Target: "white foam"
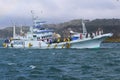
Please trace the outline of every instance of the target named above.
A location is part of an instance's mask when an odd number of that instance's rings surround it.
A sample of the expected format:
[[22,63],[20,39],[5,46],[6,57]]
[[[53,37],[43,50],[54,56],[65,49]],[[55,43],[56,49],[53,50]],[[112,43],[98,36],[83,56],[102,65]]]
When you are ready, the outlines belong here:
[[15,65],[17,63],[8,63],[8,65]]
[[36,68],[36,66],[32,65],[28,66],[32,69]]
[[54,55],[57,53],[52,53]]

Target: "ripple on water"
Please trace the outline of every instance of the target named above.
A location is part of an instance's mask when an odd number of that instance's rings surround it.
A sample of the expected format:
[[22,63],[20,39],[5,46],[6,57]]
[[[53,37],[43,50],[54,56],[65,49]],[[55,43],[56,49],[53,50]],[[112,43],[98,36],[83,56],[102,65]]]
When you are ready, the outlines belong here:
[[8,63],[8,65],[16,65],[16,63]]
[[61,79],[62,80],[79,80],[81,79],[71,76],[67,75],[63,75]]
[[[48,50],[30,49],[8,49],[0,48],[0,61],[1,59],[0,66],[0,79],[5,80],[120,80],[120,49],[113,48],[89,49],[52,49]],[[111,47],[117,44],[114,44],[114,45],[110,44],[110,48]]]
[[62,72],[63,70],[59,68],[53,67],[49,67],[47,71],[52,73],[56,72],[54,73]]
[[18,80],[32,80],[24,76],[19,76],[15,79]]

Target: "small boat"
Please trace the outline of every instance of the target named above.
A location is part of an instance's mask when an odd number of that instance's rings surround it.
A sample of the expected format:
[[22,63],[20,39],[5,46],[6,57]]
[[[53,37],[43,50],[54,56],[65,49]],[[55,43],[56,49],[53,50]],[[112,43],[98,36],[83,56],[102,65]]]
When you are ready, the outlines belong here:
[[22,30],[22,28],[20,32],[21,32],[20,35],[16,35],[15,30],[15,25],[13,28],[13,38],[11,39],[6,39],[3,44],[4,47],[7,48],[31,48],[44,49],[48,49],[65,48],[77,48],[81,49],[86,48],[100,48],[100,44],[107,38],[112,36],[114,34],[110,33],[103,34],[103,30],[99,30],[95,32],[97,33],[88,33],[85,26],[85,24],[82,20],[82,26],[83,32],[81,33],[75,32],[71,30],[70,31],[69,30],[70,34],[71,35],[66,38],[60,38],[62,37],[58,34],[53,31],[55,30],[45,28],[43,25],[44,24],[43,20],[42,23],[39,19],[35,19],[34,17],[33,22],[34,23],[32,27],[30,27],[30,31],[25,34]]

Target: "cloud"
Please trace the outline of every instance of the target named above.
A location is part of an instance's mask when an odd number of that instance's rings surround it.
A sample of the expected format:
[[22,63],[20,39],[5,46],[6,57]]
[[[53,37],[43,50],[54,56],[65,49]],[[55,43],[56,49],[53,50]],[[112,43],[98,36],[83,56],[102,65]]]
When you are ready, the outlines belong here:
[[[9,14],[12,11],[14,10],[14,5],[10,4],[7,0],[2,0],[2,1],[0,1],[0,16],[3,16]],[[12,3],[14,3],[13,1]],[[14,1],[14,0],[13,0]]]
[[[120,10],[120,2],[116,0],[0,0],[0,15],[2,22],[0,25],[1,25],[6,22],[7,22],[8,18],[15,19],[15,21],[20,21],[26,20],[31,21],[28,19],[31,19],[31,15],[30,11],[33,10],[34,10],[35,15],[39,16],[42,19],[46,19],[50,21],[48,22],[56,22],[74,19],[79,18],[86,18],[90,19],[101,18],[120,18],[119,14]],[[22,19],[23,17],[23,20]]]

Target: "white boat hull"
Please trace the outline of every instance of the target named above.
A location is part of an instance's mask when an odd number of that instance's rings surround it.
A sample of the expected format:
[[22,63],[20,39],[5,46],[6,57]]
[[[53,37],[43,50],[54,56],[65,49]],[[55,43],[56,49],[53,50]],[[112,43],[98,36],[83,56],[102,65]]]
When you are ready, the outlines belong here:
[[58,43],[46,44],[45,42],[41,41],[25,40],[27,41],[21,40],[13,40],[9,45],[8,43],[8,47],[13,48],[34,48],[45,49],[60,48],[81,48],[79,49],[88,48],[99,48],[102,41],[106,39],[107,37],[111,37],[112,35],[112,33],[107,33],[109,34],[105,34],[97,36],[93,38],[87,38],[75,40],[68,42],[62,42]]

